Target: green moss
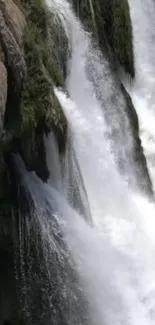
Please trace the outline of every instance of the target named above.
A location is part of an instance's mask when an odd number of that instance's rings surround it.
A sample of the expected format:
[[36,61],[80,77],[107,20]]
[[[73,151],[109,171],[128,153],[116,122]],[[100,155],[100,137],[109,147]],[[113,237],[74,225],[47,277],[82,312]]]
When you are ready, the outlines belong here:
[[110,16],[111,23],[111,27],[108,34],[109,36],[109,42],[113,50],[114,54],[118,61],[124,68],[126,72],[130,73],[133,78],[135,73],[134,68],[133,43],[132,45],[132,31],[130,14],[128,2],[127,0],[115,0],[109,11],[109,15],[111,12],[111,18]]
[[68,42],[60,20],[53,13],[48,11],[44,0],[15,0],[15,2],[22,11],[26,20],[26,25],[23,37],[23,49],[27,70],[27,76],[24,78],[22,90],[18,99],[18,106],[15,101],[16,95],[12,89],[12,75],[10,75],[10,83],[8,89],[8,94],[10,92],[8,104],[5,117],[5,128],[11,139],[15,137],[21,139],[25,137],[25,133],[30,136],[42,124],[43,132],[53,126],[61,132],[65,132],[67,123],[65,117],[58,101],[54,93],[54,86],[64,86],[64,77],[66,57],[68,49]]
[[5,132],[0,140],[0,145],[4,152],[17,151],[21,154],[28,168],[35,170],[40,177],[46,181],[48,174],[46,166],[43,139],[43,134],[49,131],[53,127],[58,138],[61,149],[64,149],[64,141],[66,132],[67,124],[65,117],[54,92],[54,86],[64,86],[64,69],[68,48],[68,43],[60,20],[53,13],[48,11],[44,0],[15,0],[16,4],[21,8],[26,20],[26,24],[23,37],[23,48],[20,53],[23,53],[26,64],[27,70],[26,78],[24,78],[21,92],[18,101],[19,105],[16,105],[14,93],[12,90],[12,76],[10,75],[10,83],[7,91],[11,90],[8,103],[7,112],[5,119]]
[[75,0],[73,1],[76,12],[80,17],[84,23],[85,27],[90,31],[97,37],[99,44],[103,50],[111,60],[114,64],[118,63],[124,68],[125,72],[130,74],[133,78],[135,73],[134,66],[133,44],[132,39],[132,27],[128,2],[127,0],[87,0],[79,1],[81,0]]
[[55,16],[55,15],[48,11],[43,0],[20,0],[20,4],[24,13],[27,23],[24,35],[24,56],[27,68],[27,77],[24,82],[23,89],[21,96],[20,115],[21,125],[20,137],[18,133],[15,139],[17,150],[21,153],[28,168],[35,170],[42,179],[46,180],[48,174],[46,166],[43,139],[43,133],[50,130],[53,127],[59,139],[65,134],[67,125],[65,117],[58,101],[54,93],[54,86],[64,86],[64,63],[66,56],[68,46],[66,37],[60,22]]
[[[52,49],[48,38],[48,28],[47,23],[48,17],[45,6],[43,1],[27,1],[25,5],[27,17],[27,26],[25,31],[24,40],[25,58],[27,66],[27,79],[24,84],[24,88],[22,94],[21,108],[22,124],[22,130],[35,127],[44,121],[44,123],[53,124],[62,129],[65,125],[66,122],[59,104],[54,94],[53,85],[62,86],[64,82],[63,70],[59,58],[59,48]],[[53,29],[56,33],[56,27],[59,28],[59,26],[54,27]],[[53,25],[55,24],[53,20]]]

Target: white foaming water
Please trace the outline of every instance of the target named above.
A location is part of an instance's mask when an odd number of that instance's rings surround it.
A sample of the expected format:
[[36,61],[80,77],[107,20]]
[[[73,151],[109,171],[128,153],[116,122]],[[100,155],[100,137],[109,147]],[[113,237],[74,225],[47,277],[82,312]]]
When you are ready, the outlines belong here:
[[[132,159],[133,151],[133,137],[131,136],[129,122],[125,112],[125,104],[121,92],[117,89],[117,84],[113,78],[107,60],[103,58],[98,50],[93,50],[90,39],[76,19],[71,11],[70,7],[68,7],[67,23],[71,18],[70,31],[70,43],[72,46],[72,57],[69,63],[69,74],[67,80],[66,85],[70,98],[60,90],[55,89],[56,94],[67,117],[72,137],[73,144],[82,173],[92,211],[96,216],[96,221],[100,222],[104,212],[119,215],[122,210],[122,205],[129,215],[132,208],[128,201],[130,198],[128,187],[121,178],[118,172],[113,158],[116,152],[117,157],[122,161],[127,172],[126,176],[128,182],[128,175],[132,185],[136,185],[136,176],[133,170],[134,163]],[[119,125],[123,122],[123,126]]]
[[[72,50],[72,56],[69,66],[69,73],[66,85],[69,97],[59,89],[54,90],[67,117],[73,144],[86,188],[93,218],[94,228],[90,227],[69,205],[61,195],[47,185],[42,186],[48,201],[56,204],[56,218],[60,223],[68,246],[76,263],[77,271],[84,286],[86,296],[89,302],[92,321],[93,325],[110,325],[114,324],[119,325],[153,325],[155,320],[155,240],[154,235],[155,223],[154,218],[155,210],[154,206],[141,196],[131,192],[127,185],[118,173],[113,157],[110,135],[116,134],[116,143],[120,145],[119,153],[126,163],[129,174],[135,179],[137,178],[132,169],[132,160],[127,160],[132,152],[132,141],[129,130],[126,138],[126,133],[129,128],[128,122],[124,115],[123,99],[117,90],[115,93],[115,85],[107,61],[100,57],[100,53],[95,52],[92,48],[89,38],[73,15],[69,6],[66,1],[48,1],[48,5],[55,8],[60,16],[66,28]],[[125,131],[118,133],[119,124],[121,117],[125,122],[124,126]],[[119,119],[117,118],[118,110],[114,109],[120,104]]]
[[135,107],[139,118],[142,143],[143,145],[153,185],[155,190],[155,123],[155,57],[154,52],[155,54],[155,2],[152,0],[129,0],[132,21],[133,25],[134,45],[135,58],[136,74],[136,81],[132,89],[129,89]]
[[[34,173],[30,173],[24,170],[23,166],[17,160],[17,165],[22,174],[23,184],[30,193],[37,211],[39,211],[38,216],[42,231],[51,246],[51,249],[59,249],[52,240],[49,216],[51,210],[51,222],[53,226],[52,217],[59,224],[63,232],[65,240],[75,262],[76,270],[84,288],[84,294],[89,303],[89,309],[92,325],[111,325],[114,323],[117,325],[123,324],[136,325],[152,325],[155,319],[154,310],[154,306],[155,284],[153,279],[155,278],[155,241],[153,236],[150,236],[150,229],[146,228],[148,222],[152,229],[155,227],[154,217],[150,215],[150,210],[154,215],[154,207],[142,198],[136,198],[135,206],[133,198],[133,215],[136,214],[135,220],[123,219],[121,214],[119,220],[114,215],[109,224],[108,218],[104,213],[104,221],[99,227],[92,228],[72,209],[62,195],[49,185],[41,182]],[[139,208],[139,204],[138,199],[142,205],[142,209],[146,208],[149,212],[149,222]],[[70,324],[71,315],[69,313],[66,324]],[[46,206],[48,211],[46,220]],[[41,218],[41,211],[45,214]],[[61,249],[60,251],[60,259],[61,261]],[[137,223],[138,217],[140,221]],[[57,238],[59,234],[55,234]],[[52,227],[55,233],[55,228]]]

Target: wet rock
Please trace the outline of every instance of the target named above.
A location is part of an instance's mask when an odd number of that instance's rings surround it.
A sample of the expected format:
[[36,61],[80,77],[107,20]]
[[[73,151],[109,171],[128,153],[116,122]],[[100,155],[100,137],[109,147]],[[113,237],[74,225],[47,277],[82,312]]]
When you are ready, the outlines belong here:
[[121,85],[121,90],[124,96],[126,102],[125,111],[127,115],[130,126],[131,134],[133,141],[133,158],[132,156],[133,162],[134,162],[132,167],[134,170],[134,174],[136,175],[138,182],[138,186],[144,195],[148,196],[152,199],[154,195],[153,192],[152,183],[149,174],[147,166],[147,162],[144,154],[143,149],[140,138],[139,129],[139,124],[138,117],[131,98],[129,94],[123,85],[122,83]]
[[3,63],[3,62],[0,61],[0,137],[1,135],[3,130],[4,118],[5,111],[6,107],[7,95],[7,71]]
[[77,14],[81,19],[86,29],[90,31],[94,36],[95,42],[98,42],[102,50],[112,62],[115,69],[117,65],[123,67],[124,71],[128,74],[133,78],[135,74],[134,60],[132,36],[132,27],[130,14],[129,5],[127,0],[96,0],[88,1],[90,0],[83,1],[77,0],[73,0],[73,5]]

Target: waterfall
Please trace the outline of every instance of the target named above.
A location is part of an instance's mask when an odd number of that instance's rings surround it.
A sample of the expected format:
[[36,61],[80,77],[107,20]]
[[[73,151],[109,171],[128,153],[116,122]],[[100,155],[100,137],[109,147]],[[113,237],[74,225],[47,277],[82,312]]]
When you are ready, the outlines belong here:
[[154,166],[155,158],[155,153],[154,149],[155,141],[155,133],[154,129],[155,121],[155,94],[154,90],[155,84],[155,58],[154,54],[155,48],[155,24],[154,20],[155,14],[155,2],[152,0],[144,1],[146,0],[129,0],[133,28],[134,40],[134,45],[136,73],[136,80],[132,88],[128,87],[132,97],[134,105],[136,109],[139,118],[140,126],[140,131],[142,142],[147,160],[148,165],[152,180],[154,188],[155,190],[155,170]]
[[[113,72],[111,66],[106,58],[101,53],[98,48],[94,45],[90,35],[84,31],[80,23],[75,17],[67,1],[54,1],[47,0],[50,10],[55,10],[62,20],[62,23],[66,32],[71,53],[71,57],[68,64],[68,77],[66,81],[66,88],[69,95],[68,101],[71,100],[75,108],[71,109],[71,104],[64,106],[59,97],[63,96],[60,92],[56,90],[59,101],[60,101],[66,115],[68,115],[69,124],[74,122],[75,133],[78,128],[75,123],[80,123],[79,142],[82,143],[86,136],[84,133],[89,127],[91,130],[87,139],[87,144],[85,139],[85,144],[81,145],[75,145],[76,149],[82,147],[85,152],[84,146],[94,145],[94,149],[87,154],[92,156],[93,150],[99,154],[98,159],[105,163],[109,158],[108,164],[110,175],[114,174],[116,174],[113,167],[110,169],[110,165],[116,162],[120,172],[124,175],[125,181],[135,189],[141,189],[147,187],[143,169],[141,166],[141,161],[138,161],[135,156],[136,146],[130,121],[128,116],[125,97],[124,97],[120,88],[120,84]],[[110,151],[111,154],[106,155],[106,151]],[[85,128],[81,125],[85,122]],[[98,170],[99,178],[101,175]],[[69,120],[72,116],[72,121]],[[97,152],[95,147],[98,147]],[[93,161],[91,166],[94,166]],[[107,169],[106,173],[108,178]],[[116,177],[113,175],[112,178]]]
[[[155,257],[154,259],[155,242],[153,230],[155,226],[154,215],[154,207],[143,198],[134,198],[132,204],[132,212],[130,212],[130,219],[126,219],[126,210],[120,216],[114,215],[111,219],[105,215],[100,226],[91,227],[69,204],[64,196],[50,185],[44,183],[33,173],[27,172],[17,155],[15,159],[18,172],[20,171],[22,184],[29,195],[28,201],[33,208],[31,227],[28,222],[28,239],[32,241],[32,245],[36,243],[37,255],[37,266],[32,264],[36,262],[33,258],[34,247],[29,244],[26,253],[28,261],[24,262],[23,243],[27,239],[22,237],[23,230],[20,234],[20,243],[21,273],[24,280],[22,288],[27,298],[25,302],[25,312],[31,324],[35,323],[35,315],[37,311],[37,324],[50,323],[61,321],[65,324],[85,324],[100,325],[104,324],[111,325],[115,320],[116,324],[153,324],[154,320],[154,296],[155,292],[154,277]],[[36,286],[37,276],[39,277],[39,288],[41,295],[42,308],[38,311],[38,303],[33,295],[33,286]],[[34,236],[38,231],[39,227],[39,239],[34,241]],[[149,221],[146,217],[145,211],[149,211]],[[31,255],[28,254],[31,248]]]
[[[74,148],[82,173],[91,208],[92,214],[97,211],[98,221],[102,218],[103,212],[110,214],[121,213],[123,204],[124,210],[128,210],[130,198],[128,184],[132,184],[133,187],[140,190],[139,181],[143,182],[143,175],[138,175],[140,167],[134,159],[134,150],[133,137],[127,115],[125,112],[125,101],[119,87],[118,83],[113,75],[107,59],[103,57],[98,49],[94,48],[90,36],[83,30],[81,25],[72,12],[71,8],[66,1],[55,1],[54,6],[52,1],[48,1],[48,5],[56,11],[57,7],[60,11],[60,17],[63,15],[62,23],[68,31],[66,32],[69,38],[69,42],[72,53],[68,66],[68,76],[66,82],[67,95],[57,88],[55,92],[67,118]],[[120,175],[115,162],[119,160],[123,170],[125,170],[125,181]]]
[[[125,111],[125,100],[118,83],[109,63],[93,43],[90,35],[84,31],[81,24],[75,16],[69,3],[65,0],[46,0],[48,6],[61,20],[68,39],[71,55],[68,61],[68,73],[64,90],[55,88],[55,93],[68,120],[68,140],[65,154],[60,154],[52,132],[45,138],[46,158],[47,164],[50,174],[48,184],[41,181],[34,172],[28,172],[19,156],[12,157],[21,187],[21,193],[25,192],[29,219],[25,215],[26,225],[22,226],[28,234],[24,239],[21,230],[16,246],[20,277],[23,279],[24,287],[21,297],[27,297],[25,304],[27,308],[25,312],[31,323],[73,325],[140,325],[153,325],[155,318],[155,238],[154,234],[155,224],[155,206],[141,191],[141,182],[138,165],[134,157],[134,142],[128,117]],[[24,258],[25,243],[31,238],[31,242],[28,246],[32,253],[32,261],[27,250]],[[32,294],[39,285],[38,291],[41,296],[41,302]],[[37,256],[37,265],[35,269],[33,254]],[[138,93],[135,85],[134,99]],[[131,9],[136,8],[130,0]],[[19,214],[19,224],[21,227],[21,218]],[[37,320],[34,319],[37,310]]]
[[[13,157],[13,162],[16,170],[18,185],[22,188],[18,189],[20,209],[19,211],[18,224],[14,217],[13,221],[15,253],[15,261],[18,287],[20,298],[22,311],[24,318],[28,324],[42,324],[87,325],[92,323],[88,312],[88,304],[82,286],[77,276],[73,260],[63,237],[61,223],[65,220],[62,212],[64,204],[60,193],[49,185],[44,183],[38,178],[34,172],[28,172],[21,158],[18,155]],[[59,210],[59,203],[62,209]]]
[[45,136],[46,157],[47,165],[50,172],[50,176],[48,182],[63,194],[70,203],[72,207],[78,211],[89,223],[93,223],[86,191],[82,176],[78,163],[70,137],[69,135],[67,140],[65,157],[59,157],[59,154],[56,142],[55,137],[51,130],[47,138]]

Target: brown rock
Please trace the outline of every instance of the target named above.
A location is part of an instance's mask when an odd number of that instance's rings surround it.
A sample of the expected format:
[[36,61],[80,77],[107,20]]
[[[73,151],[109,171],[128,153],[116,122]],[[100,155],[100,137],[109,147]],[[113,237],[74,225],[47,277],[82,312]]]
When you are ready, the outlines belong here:
[[[9,81],[8,88],[9,96],[14,99],[14,105],[19,106],[20,101],[20,97],[22,88],[23,80],[26,75],[26,66],[24,58],[23,49],[17,42],[16,39],[13,34],[11,28],[10,30],[8,26],[5,19],[6,17],[4,10],[4,5],[1,11],[0,9],[0,40],[2,48],[2,50],[5,56],[5,61],[4,59],[6,69],[7,69]],[[4,4],[2,0],[0,0],[0,5]]]
[[26,65],[25,63],[23,54],[12,33],[7,26],[2,12],[0,9],[0,37],[6,57],[7,61],[7,65],[11,68],[17,88],[21,89],[20,88],[20,85],[22,81],[26,71]]
[[23,31],[26,24],[25,18],[23,14],[16,4],[11,0],[0,0],[0,9],[1,9],[7,26],[15,38],[17,42],[20,47],[22,46],[22,41]]

